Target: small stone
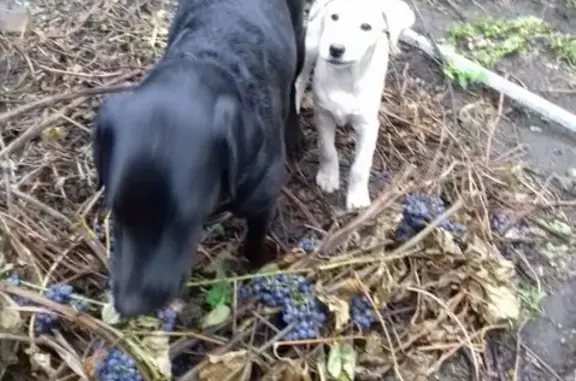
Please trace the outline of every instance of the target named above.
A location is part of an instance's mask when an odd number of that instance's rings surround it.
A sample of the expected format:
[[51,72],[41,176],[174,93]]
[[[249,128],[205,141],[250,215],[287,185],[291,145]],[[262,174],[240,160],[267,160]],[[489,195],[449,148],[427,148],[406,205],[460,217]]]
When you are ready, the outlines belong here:
[[576,180],[576,167],[572,167],[574,168],[569,168],[567,171],[568,176],[572,178],[575,178]]
[[23,6],[11,6],[0,4],[0,32],[11,33],[23,33],[29,29],[30,29],[32,22],[31,14],[29,10]]
[[538,133],[542,132],[542,128],[541,128],[537,126],[531,126],[529,127],[532,132]]

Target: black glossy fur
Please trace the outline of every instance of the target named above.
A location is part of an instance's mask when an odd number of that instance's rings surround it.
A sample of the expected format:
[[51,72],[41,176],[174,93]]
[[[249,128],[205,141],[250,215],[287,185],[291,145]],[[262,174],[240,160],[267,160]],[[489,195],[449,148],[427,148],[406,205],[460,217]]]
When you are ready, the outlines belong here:
[[203,224],[213,214],[228,211],[247,220],[247,232],[242,251],[253,267],[259,267],[272,259],[263,246],[283,178],[286,151],[296,157],[300,154],[302,139],[295,108],[294,82],[303,64],[304,44],[302,0],[180,0],[170,31],[168,46],[163,56],[142,82],[130,92],[114,95],[102,103],[95,122],[93,152],[100,184],[105,186],[105,202],[112,212],[116,244],[110,267],[116,310],[124,316],[153,313],[179,294],[192,263]]

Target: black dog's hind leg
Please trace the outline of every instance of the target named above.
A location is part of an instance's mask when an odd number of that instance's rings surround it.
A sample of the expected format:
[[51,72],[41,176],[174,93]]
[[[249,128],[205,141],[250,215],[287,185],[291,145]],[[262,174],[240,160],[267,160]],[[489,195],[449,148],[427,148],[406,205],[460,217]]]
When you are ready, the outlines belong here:
[[304,136],[300,124],[299,117],[296,111],[295,103],[296,99],[295,92],[295,86],[293,82],[290,97],[290,109],[285,128],[285,143],[287,158],[293,162],[299,161],[304,151]]
[[247,225],[247,229],[243,243],[242,255],[249,261],[252,268],[256,269],[276,259],[276,252],[268,249],[265,244],[270,223],[276,210],[277,197],[283,184],[284,170],[284,156],[275,154],[274,158],[266,158],[255,167],[263,168],[264,172],[258,173],[254,182],[249,182],[245,188],[241,188],[238,193],[238,200],[242,200],[240,204],[234,205],[232,210],[235,215],[246,220]]
[[304,62],[305,48],[304,35],[302,32],[301,35],[297,37],[297,66],[296,75],[291,84],[289,112],[285,128],[285,142],[286,152],[289,159],[294,162],[300,159],[304,151],[304,136],[301,128],[298,114],[296,110],[296,92],[295,83],[302,69]]

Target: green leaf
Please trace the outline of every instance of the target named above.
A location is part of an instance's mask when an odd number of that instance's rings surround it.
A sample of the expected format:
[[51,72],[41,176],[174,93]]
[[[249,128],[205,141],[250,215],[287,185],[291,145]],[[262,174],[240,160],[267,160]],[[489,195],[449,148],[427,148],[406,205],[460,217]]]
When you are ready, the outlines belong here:
[[458,83],[461,88],[466,89],[467,87],[467,80],[466,73],[462,73],[464,72],[458,74]]
[[212,232],[212,237],[215,238],[220,238],[224,237],[226,233],[225,229],[222,224],[218,223],[219,224],[214,225]]
[[41,137],[42,141],[57,141],[59,140],[63,137],[62,130],[60,127],[50,127],[42,131]]
[[351,381],[355,379],[355,372],[357,355],[353,347],[353,346],[346,344],[341,347],[342,366],[343,372],[347,379]]
[[221,282],[211,286],[206,293],[206,303],[213,309],[220,305],[226,305],[230,303],[232,298],[232,286],[225,282]]
[[331,346],[328,358],[326,367],[329,375],[333,378],[339,380],[342,373],[342,362],[340,344],[336,343]]
[[540,252],[546,256],[547,258],[552,259],[565,255],[569,250],[568,246],[564,244],[560,245],[555,245],[549,242],[544,246],[544,247],[540,249]]
[[542,219],[538,219],[538,220],[541,224],[546,226],[551,230],[559,234],[563,235],[568,236],[572,234],[572,230],[570,226],[564,222],[557,219],[556,219],[549,221]]
[[[210,305],[211,309],[213,309],[220,305],[225,305],[230,303],[232,299],[232,285],[226,282],[220,282],[212,285],[207,291],[205,296],[206,298],[206,303]],[[223,261],[217,260],[214,264],[217,279],[226,277],[226,270],[225,265]]]
[[226,320],[229,316],[231,311],[227,305],[221,304],[216,306],[212,311],[205,316],[202,323],[202,327],[205,328],[216,325],[220,324]]

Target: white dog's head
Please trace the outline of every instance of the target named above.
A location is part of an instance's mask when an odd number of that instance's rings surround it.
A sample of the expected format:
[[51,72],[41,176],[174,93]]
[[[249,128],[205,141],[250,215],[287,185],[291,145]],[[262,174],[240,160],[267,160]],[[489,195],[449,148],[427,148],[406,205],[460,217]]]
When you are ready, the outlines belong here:
[[411,8],[403,0],[317,0],[310,11],[308,28],[308,32],[318,48],[319,57],[335,65],[344,65],[353,63],[362,59],[387,32],[390,49],[393,55],[398,52],[397,43],[400,33],[414,24],[415,16]]

